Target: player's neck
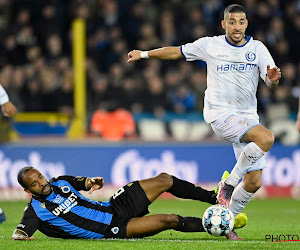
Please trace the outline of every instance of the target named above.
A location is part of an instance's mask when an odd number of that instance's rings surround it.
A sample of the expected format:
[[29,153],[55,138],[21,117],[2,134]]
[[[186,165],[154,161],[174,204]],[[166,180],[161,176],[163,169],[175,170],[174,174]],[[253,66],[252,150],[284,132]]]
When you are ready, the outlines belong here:
[[230,37],[226,35],[226,38],[229,43],[235,46],[240,46],[244,45],[247,41],[246,36],[244,36],[242,40],[238,42],[234,42]]

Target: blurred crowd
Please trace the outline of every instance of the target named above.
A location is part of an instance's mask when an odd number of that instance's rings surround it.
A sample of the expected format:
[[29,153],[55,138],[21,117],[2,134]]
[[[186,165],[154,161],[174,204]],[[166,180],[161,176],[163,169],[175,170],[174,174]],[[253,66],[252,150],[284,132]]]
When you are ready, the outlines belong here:
[[283,77],[278,88],[274,90],[269,89],[262,81],[259,85],[258,96],[258,110],[264,118],[270,105],[284,104],[291,114],[296,114],[298,109],[300,67],[300,0],[267,0],[263,1],[253,0],[238,1],[202,0],[190,0],[186,1],[174,0],[57,0],[42,1],[38,0],[0,0],[0,81],[19,111],[58,111],[73,115],[72,35],[71,30],[72,19],[79,17],[85,19],[86,27],[87,61],[86,59],[88,112],[90,116],[98,109],[114,109],[120,106],[135,115],[146,111],[162,118],[168,111],[183,115],[190,112],[202,112],[204,92],[206,85],[206,64],[201,61],[188,63],[184,60],[172,61],[144,60],[138,63],[127,64],[127,53],[133,49],[148,50],[164,46],[179,45],[196,40],[200,37],[224,34],[220,23],[223,17],[223,8],[232,3],[242,4],[246,8],[249,25],[246,33],[263,42],[269,49],[277,65],[281,68]]

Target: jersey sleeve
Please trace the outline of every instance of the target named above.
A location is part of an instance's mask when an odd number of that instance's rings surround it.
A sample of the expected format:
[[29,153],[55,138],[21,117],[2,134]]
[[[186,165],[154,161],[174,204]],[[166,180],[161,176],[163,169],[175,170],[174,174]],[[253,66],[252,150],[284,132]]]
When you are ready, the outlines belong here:
[[34,210],[30,204],[28,204],[24,211],[24,213],[21,221],[17,227],[16,229],[17,229],[25,233],[27,236],[31,237],[38,228],[40,224],[40,220],[37,216]]
[[258,61],[258,65],[260,73],[260,77],[265,81],[266,75],[267,77],[267,65],[270,65],[271,68],[275,67],[275,63],[270,53],[264,44],[260,42],[257,53],[259,56]]
[[201,60],[206,61],[207,55],[207,46],[209,39],[209,37],[202,37],[204,38],[200,38],[192,43],[188,43],[180,47],[182,53],[186,60],[187,61]]
[[1,85],[0,83],[0,105],[2,105],[9,101],[9,98],[5,90]]
[[63,175],[65,176],[61,176],[54,178],[53,178],[48,182],[52,183],[60,180],[64,180],[68,182],[70,184],[78,191],[82,190],[87,191],[88,191],[87,187],[86,186],[87,177],[77,176],[73,176]]

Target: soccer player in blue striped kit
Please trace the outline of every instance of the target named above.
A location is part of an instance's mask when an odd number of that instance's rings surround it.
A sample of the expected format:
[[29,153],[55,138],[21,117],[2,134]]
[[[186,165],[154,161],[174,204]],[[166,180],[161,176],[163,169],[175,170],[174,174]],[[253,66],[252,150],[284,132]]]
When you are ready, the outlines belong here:
[[23,167],[18,174],[18,181],[25,191],[32,194],[32,198],[24,211],[23,218],[12,235],[12,239],[17,240],[34,240],[32,236],[37,229],[41,232],[50,237],[63,238],[85,238],[90,239],[113,238],[137,238],[151,236],[165,230],[172,229],[183,232],[204,232],[201,218],[191,217],[183,217],[173,214],[159,214],[144,216],[149,213],[148,206],[159,196],[164,192],[168,192],[175,196],[180,198],[197,200],[212,204],[216,204],[216,195],[214,191],[208,191],[198,186],[165,173],[162,173],[155,177],[130,183],[121,188],[112,196],[108,202],[93,201],[83,196],[79,191],[84,190],[90,193],[102,187],[104,183],[103,177],[88,178],[86,177],[60,176],[49,181],[36,169],[32,167]]

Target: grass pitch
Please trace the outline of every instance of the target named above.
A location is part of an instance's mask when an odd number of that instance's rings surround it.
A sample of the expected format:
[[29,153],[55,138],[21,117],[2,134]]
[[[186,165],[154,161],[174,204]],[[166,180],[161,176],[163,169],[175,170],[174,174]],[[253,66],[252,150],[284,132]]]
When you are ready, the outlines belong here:
[[[271,243],[271,240],[266,240],[266,235],[273,235],[273,237],[278,237],[283,234],[279,240],[290,239],[297,239],[296,235],[300,238],[300,201],[290,200],[254,200],[249,203],[245,210],[249,218],[248,224],[243,228],[238,230],[239,235],[245,239],[244,241],[230,241],[223,237],[213,237],[206,233],[182,233],[171,230],[163,232],[154,236],[142,239],[118,240],[68,240],[49,238],[38,232],[34,234],[35,240],[30,242],[18,241],[12,241],[10,238],[13,231],[21,219],[26,202],[0,202],[0,206],[4,211],[8,220],[0,225],[0,249],[95,249],[158,249],[218,249],[300,249],[300,241]],[[150,206],[150,213],[172,213],[179,214],[183,216],[195,216],[202,217],[203,213],[209,204],[194,201],[184,200],[158,200]]]

